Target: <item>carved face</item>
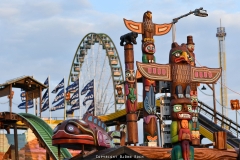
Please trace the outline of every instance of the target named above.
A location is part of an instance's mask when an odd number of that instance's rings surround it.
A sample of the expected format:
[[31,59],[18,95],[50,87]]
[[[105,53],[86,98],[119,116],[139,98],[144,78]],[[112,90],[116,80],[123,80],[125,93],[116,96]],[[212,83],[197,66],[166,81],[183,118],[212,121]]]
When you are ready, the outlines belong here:
[[192,107],[196,108],[198,105],[198,100],[197,96],[193,95],[195,96],[191,96],[191,103]]
[[187,48],[189,52],[193,52],[195,47],[193,44],[189,44],[188,43]]
[[175,104],[174,106],[173,104],[172,113],[172,119],[175,120],[190,120],[192,117],[192,106],[189,104]]
[[181,63],[185,64],[183,63],[191,64],[192,61],[193,63],[193,59],[190,55],[189,51],[187,50],[187,46],[184,44],[183,43],[180,47],[175,41],[173,44],[172,42],[172,49],[170,51],[169,58],[169,62],[172,63]]
[[135,75],[134,70],[126,70],[125,73],[126,81],[129,83],[133,83],[131,84],[135,83]]
[[181,127],[185,129],[188,128],[188,120],[181,120]]
[[155,45],[152,43],[145,43],[144,42],[143,47],[144,52],[150,54],[154,54],[155,52]]

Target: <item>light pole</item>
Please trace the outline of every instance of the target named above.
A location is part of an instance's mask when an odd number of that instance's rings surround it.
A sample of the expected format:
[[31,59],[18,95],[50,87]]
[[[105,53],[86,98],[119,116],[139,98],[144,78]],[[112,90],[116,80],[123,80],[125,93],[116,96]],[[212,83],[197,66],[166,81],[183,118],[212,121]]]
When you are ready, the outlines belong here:
[[191,14],[194,14],[196,16],[203,17],[207,17],[208,15],[206,10],[203,10],[203,7],[198,8],[200,9],[195,9],[194,11],[190,11],[190,12],[179,17],[173,19],[172,32],[172,41],[175,42],[175,36],[176,28],[175,23],[179,22],[178,21],[178,20]]
[[[208,83],[207,85],[213,92],[213,98],[214,112],[214,123],[217,124],[216,113],[216,105],[215,92],[215,86],[213,83],[211,87]],[[205,86],[203,85],[202,89],[200,90],[206,90]]]

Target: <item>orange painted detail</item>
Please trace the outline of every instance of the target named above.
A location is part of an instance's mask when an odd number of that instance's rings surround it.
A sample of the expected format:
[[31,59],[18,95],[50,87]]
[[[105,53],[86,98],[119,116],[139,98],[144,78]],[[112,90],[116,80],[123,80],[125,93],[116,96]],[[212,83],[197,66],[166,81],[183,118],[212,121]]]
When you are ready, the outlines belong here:
[[167,34],[170,30],[172,26],[172,23],[168,24],[155,24],[155,35],[159,35],[157,36]]

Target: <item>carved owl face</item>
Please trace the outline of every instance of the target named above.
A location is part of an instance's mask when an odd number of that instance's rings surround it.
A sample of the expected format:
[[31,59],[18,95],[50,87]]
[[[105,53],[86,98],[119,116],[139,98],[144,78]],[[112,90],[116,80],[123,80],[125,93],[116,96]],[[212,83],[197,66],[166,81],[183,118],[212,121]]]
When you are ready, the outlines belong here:
[[180,47],[175,41],[173,44],[172,42],[172,49],[170,50],[169,59],[169,63],[176,63],[187,64],[191,64],[192,61],[193,63],[193,57],[191,57],[186,44],[182,44]]

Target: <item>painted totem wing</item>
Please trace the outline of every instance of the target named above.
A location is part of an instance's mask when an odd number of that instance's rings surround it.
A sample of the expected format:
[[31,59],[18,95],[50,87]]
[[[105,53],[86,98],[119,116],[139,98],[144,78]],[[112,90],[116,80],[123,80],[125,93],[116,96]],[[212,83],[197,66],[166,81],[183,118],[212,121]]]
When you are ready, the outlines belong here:
[[137,65],[138,70],[141,74],[144,77],[151,80],[171,81],[172,80],[171,75],[171,65],[169,64],[164,64],[148,63],[142,63],[137,61],[136,63]]
[[215,68],[199,67],[191,67],[191,81],[193,82],[206,83],[210,83],[210,84],[214,83],[220,78],[222,71],[222,69],[220,68]]
[[124,19],[123,18],[126,27],[131,31],[136,32],[139,34],[142,34],[143,32],[142,22],[135,22],[130,20]]
[[154,24],[155,31],[155,35],[162,35],[167,34],[170,30],[172,26],[172,23],[168,23],[170,24]]

